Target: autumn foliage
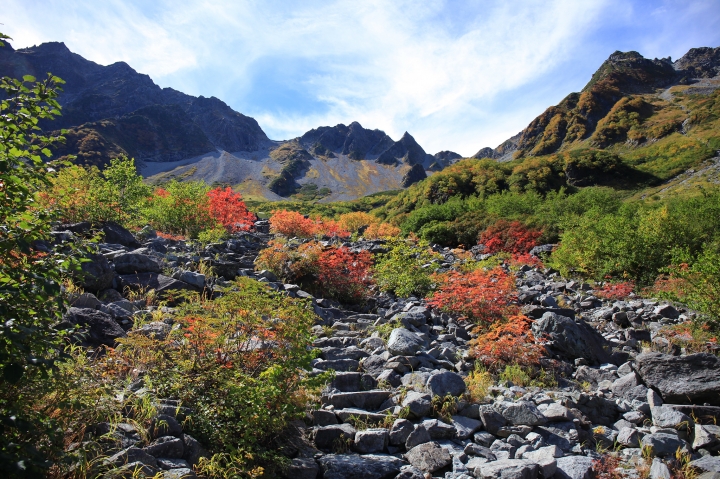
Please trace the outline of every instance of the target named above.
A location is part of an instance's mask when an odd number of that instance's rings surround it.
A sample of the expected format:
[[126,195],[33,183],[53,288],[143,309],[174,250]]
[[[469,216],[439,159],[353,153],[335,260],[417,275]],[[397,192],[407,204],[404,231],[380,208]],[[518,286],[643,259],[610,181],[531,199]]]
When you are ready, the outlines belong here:
[[480,233],[479,240],[479,244],[485,244],[485,253],[494,253],[502,251],[517,254],[521,254],[528,253],[531,249],[537,245],[537,240],[542,234],[542,230],[534,230],[529,228],[519,221],[509,221],[501,219],[496,222]]
[[373,223],[368,226],[364,232],[363,237],[367,239],[382,239],[399,237],[401,232],[400,228],[396,226],[392,225],[388,223]]
[[318,236],[336,237],[345,238],[350,236],[350,233],[337,222],[333,220],[311,219],[297,212],[284,210],[279,210],[274,212],[270,218],[271,232],[289,237],[306,238],[312,238]]
[[510,364],[516,364],[527,366],[537,364],[544,351],[543,347],[535,342],[535,338],[530,330],[531,320],[523,315],[513,315],[499,322],[493,324],[487,332],[479,334],[471,343],[473,355],[487,367],[495,369]]
[[633,292],[635,286],[634,282],[623,282],[611,283],[609,282],[604,284],[601,288],[595,291],[596,296],[606,299],[615,300],[619,300],[627,298],[629,294]]
[[221,224],[230,233],[249,230],[253,224],[256,218],[254,214],[250,213],[247,209],[240,194],[233,192],[229,186],[224,189],[218,188],[212,190],[207,193],[209,200],[208,208],[211,216]]

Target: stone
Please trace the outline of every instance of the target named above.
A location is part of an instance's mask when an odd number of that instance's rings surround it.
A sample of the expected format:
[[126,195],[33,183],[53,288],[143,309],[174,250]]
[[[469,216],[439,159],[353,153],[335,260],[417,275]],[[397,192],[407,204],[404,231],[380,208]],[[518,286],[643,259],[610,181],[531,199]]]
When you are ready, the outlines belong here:
[[387,400],[392,393],[391,391],[377,390],[372,391],[342,392],[330,394],[323,399],[337,408],[343,409],[348,408],[356,408],[370,411],[377,410],[383,402]]
[[439,420],[435,419],[428,419],[421,423],[423,427],[427,430],[432,440],[450,439],[454,439],[456,434],[456,430],[454,426],[445,423]]
[[117,223],[112,221],[108,221],[103,224],[102,229],[105,243],[118,244],[131,248],[139,248],[141,245],[135,238],[132,233]]
[[463,452],[468,455],[477,456],[484,458],[487,462],[498,460],[492,450],[487,447],[472,443],[468,443],[465,447]]
[[672,305],[665,305],[661,305],[654,307],[653,314],[659,315],[665,318],[673,319],[677,319],[680,314]]
[[174,458],[158,458],[157,463],[160,468],[166,470],[175,469],[190,468],[190,464],[186,460],[182,459]]
[[536,450],[524,453],[521,458],[534,462],[540,466],[541,472],[543,478],[549,478],[553,476],[557,469],[557,464],[556,459],[559,457],[563,457],[563,452],[556,446],[545,446],[547,447],[542,447]]
[[406,419],[396,419],[391,428],[389,432],[389,443],[395,446],[404,445],[409,435],[411,434],[415,427],[411,422]]
[[161,471],[156,467],[147,465],[141,462],[130,462],[132,463],[127,463],[100,476],[103,479],[124,479],[147,478],[155,477]]
[[357,432],[355,436],[354,445],[354,450],[359,453],[363,454],[383,452],[388,444],[388,430],[383,428],[376,428]]
[[139,290],[148,291],[151,289],[160,294],[183,290],[194,291],[194,289],[187,283],[156,273],[140,273],[136,274],[120,275],[119,278],[122,288],[127,287],[134,290]]
[[466,390],[466,386],[463,378],[459,375],[450,371],[442,371],[429,377],[426,387],[430,391],[432,395],[439,396],[444,396],[448,394],[458,397],[462,395]]
[[658,458],[654,458],[651,465],[650,472],[650,479],[672,479],[672,476],[668,467],[662,460]]
[[532,328],[533,334],[537,337],[543,337],[548,336],[555,348],[559,350],[569,359],[583,358],[594,364],[601,364],[610,362],[610,356],[603,348],[607,341],[595,329],[583,322],[577,323],[572,319],[549,312],[547,312],[538,320],[533,323]]
[[161,273],[161,266],[155,259],[145,254],[131,253],[123,253],[113,257],[113,262],[115,266],[115,271],[119,274],[150,273]]
[[283,476],[288,479],[316,479],[320,468],[314,458],[294,458],[291,462]]
[[387,455],[375,455],[373,454],[361,456],[352,454],[344,455],[328,454],[317,459],[321,469],[320,473],[324,479],[391,479],[397,476],[405,462],[395,457]]
[[196,272],[190,271],[184,271],[179,275],[178,279],[183,282],[188,284],[199,290],[201,290],[205,287],[206,281],[205,275]]
[[197,465],[200,459],[204,457],[209,457],[208,451],[196,439],[191,436],[186,434],[182,434],[181,438],[184,444],[184,453],[183,458],[189,462],[191,466]]
[[561,422],[557,423],[553,423],[543,426],[536,427],[534,432],[537,432],[542,438],[545,445],[555,445],[561,448],[566,453],[570,452],[575,445],[579,443],[579,434],[577,430],[577,426],[572,422]]
[[184,451],[184,446],[183,442],[180,438],[172,436],[163,436],[155,440],[142,449],[147,453],[155,457],[172,458],[178,459],[183,457]]
[[654,457],[662,457],[674,455],[677,450],[685,448],[687,446],[686,442],[678,437],[677,435],[657,432],[659,433],[645,435],[641,441],[641,447],[646,447],[650,449],[650,454]]
[[174,436],[182,439],[182,427],[175,417],[165,414],[157,414],[152,421],[149,430],[152,438],[159,438],[165,436]]
[[505,426],[507,423],[506,419],[490,405],[484,405],[479,408],[479,415],[485,429],[491,434],[495,435],[499,431],[501,427]]
[[485,447],[489,447],[495,441],[495,437],[490,432],[484,431],[480,431],[473,436],[473,441],[477,444]]
[[702,425],[696,424],[694,428],[693,442],[692,446],[694,450],[714,446],[720,442],[720,426],[714,425]]
[[640,442],[640,438],[638,430],[633,428],[625,427],[620,429],[616,438],[618,443],[626,447],[636,448],[639,447]]
[[639,375],[647,386],[659,392],[664,402],[678,404],[708,403],[715,406],[720,406],[720,358],[712,354],[706,353],[700,353],[683,356],[675,356],[654,352],[640,354],[636,359],[636,367]]
[[387,414],[383,413],[375,413],[355,408],[347,408],[343,409],[337,409],[334,411],[337,418],[342,422],[349,422],[353,418],[370,423],[379,423],[386,419]]
[[548,405],[548,407],[542,411],[543,416],[546,418],[547,422],[559,422],[570,421],[574,418],[568,408],[557,403],[553,403]]
[[701,471],[712,472],[720,473],[720,456],[714,456],[706,455],[699,459],[690,462],[690,466],[697,468]]
[[162,479],[197,479],[198,476],[196,474],[192,469],[188,468],[180,468],[164,471],[162,474]]
[[623,398],[631,401],[636,398],[631,396],[631,391],[640,384],[640,379],[636,373],[633,371],[617,379],[612,383],[611,390],[615,398]]
[[533,426],[544,425],[547,421],[544,415],[540,412],[535,404],[530,401],[519,401],[515,402],[505,402],[498,406],[502,408],[502,416],[506,419],[508,423],[515,425],[524,425]]
[[464,416],[456,416],[451,417],[453,426],[455,427],[457,439],[464,440],[470,438],[473,434],[481,429],[483,425],[481,421],[476,419],[472,419]]
[[313,426],[325,426],[338,424],[338,420],[334,412],[325,410],[316,410],[312,412],[313,422]]
[[592,469],[592,460],[590,457],[582,456],[565,456],[556,460],[557,469],[555,475],[555,479],[592,479],[594,476]]
[[146,452],[142,449],[132,446],[116,453],[105,460],[105,463],[114,465],[119,467],[125,464],[134,463],[139,463],[155,467],[157,467],[157,462],[156,458]]
[[137,334],[153,339],[161,341],[166,339],[171,330],[171,326],[169,324],[162,322],[150,322],[132,331],[131,334]]
[[77,284],[86,291],[99,292],[111,288],[115,274],[107,258],[101,254],[93,253],[89,253],[85,257],[91,261],[83,262],[80,265],[81,272],[76,277]]
[[114,347],[118,338],[125,337],[126,333],[114,319],[110,315],[97,310],[84,308],[77,308],[71,307],[63,316],[62,320],[57,327],[60,329],[67,329],[77,326],[81,327],[78,339],[85,344],[92,346],[98,346],[103,345]]
[[387,348],[390,354],[397,356],[413,356],[418,352],[424,349],[425,345],[424,341],[419,336],[404,328],[396,328],[391,333],[388,341]]
[[317,448],[325,450],[344,449],[345,445],[340,443],[345,442],[349,443],[355,438],[356,430],[349,424],[341,424],[337,425],[321,426],[314,429],[314,441]]
[[521,459],[505,459],[487,463],[480,466],[479,471],[476,468],[476,477],[480,479],[535,479],[539,476],[540,466],[532,461]]
[[402,407],[407,407],[411,416],[416,418],[420,418],[429,415],[432,409],[431,395],[414,391],[409,391],[402,403]]
[[651,408],[653,425],[662,428],[666,428],[683,429],[687,430],[692,428],[694,424],[691,418],[685,414],[669,406],[664,405],[657,407]]
[[428,431],[422,424],[417,424],[414,428],[410,433],[405,441],[405,447],[408,451],[418,445],[423,444],[432,440]]
[[408,462],[413,466],[424,472],[432,473],[447,466],[452,462],[452,458],[448,451],[443,448],[436,442],[428,442],[414,447],[407,452],[405,456]]
[[418,469],[410,465],[406,465],[401,468],[401,472],[394,479],[425,479],[426,476]]

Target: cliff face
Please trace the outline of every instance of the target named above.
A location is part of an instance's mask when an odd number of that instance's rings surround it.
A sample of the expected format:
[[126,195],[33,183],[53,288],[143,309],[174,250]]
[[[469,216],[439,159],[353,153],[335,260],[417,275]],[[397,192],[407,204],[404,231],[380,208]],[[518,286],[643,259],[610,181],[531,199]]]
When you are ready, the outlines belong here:
[[482,148],[472,157],[477,158],[492,158],[501,161],[508,161],[514,158],[551,154],[568,148],[585,140],[590,140],[591,146],[604,148],[614,143],[628,141],[627,136],[621,132],[603,131],[604,125],[617,123],[617,116],[628,115],[642,119],[650,117],[657,108],[641,102],[638,98],[673,86],[690,84],[704,79],[716,77],[720,72],[720,48],[695,48],[673,63],[670,59],[646,59],[636,52],[615,52],[604,62],[581,92],[570,94],[557,105],[550,107],[530,123],[525,129],[496,148]]

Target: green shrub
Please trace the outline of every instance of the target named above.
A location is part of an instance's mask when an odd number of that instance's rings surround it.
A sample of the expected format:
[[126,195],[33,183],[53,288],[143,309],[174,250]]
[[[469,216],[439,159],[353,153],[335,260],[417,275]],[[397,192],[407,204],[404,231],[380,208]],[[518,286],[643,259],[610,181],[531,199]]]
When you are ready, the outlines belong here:
[[142,210],[142,214],[145,220],[154,228],[165,233],[178,234],[194,238],[202,231],[217,226],[218,222],[212,217],[209,208],[209,200],[208,193],[211,189],[203,182],[190,181],[186,182],[180,182],[173,180],[162,188],[157,188]]
[[411,242],[397,239],[387,243],[389,250],[386,254],[377,255],[375,260],[374,277],[377,285],[383,291],[391,291],[401,297],[407,297],[414,294],[424,296],[432,290],[433,282],[431,275],[435,269],[431,266],[426,266],[434,260],[440,259],[440,255],[431,251],[426,243],[415,244]]

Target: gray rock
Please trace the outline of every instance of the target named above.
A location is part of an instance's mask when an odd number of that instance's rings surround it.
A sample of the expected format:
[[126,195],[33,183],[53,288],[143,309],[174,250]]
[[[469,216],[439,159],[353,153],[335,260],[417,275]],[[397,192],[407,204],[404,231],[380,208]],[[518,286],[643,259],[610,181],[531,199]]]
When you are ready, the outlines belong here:
[[653,457],[662,457],[674,455],[676,451],[687,447],[686,442],[678,437],[676,434],[658,433],[646,435],[641,439],[641,447],[648,447]]
[[673,306],[669,305],[660,305],[654,308],[653,313],[661,316],[665,318],[673,319],[677,319],[680,314]]
[[542,478],[549,478],[553,476],[557,469],[557,464],[556,459],[559,457],[563,457],[563,452],[556,446],[546,446],[533,451],[527,452],[522,455],[522,458],[533,462],[539,465],[541,469]]
[[669,406],[663,405],[664,406],[655,407],[651,409],[653,425],[663,428],[672,428],[690,430],[694,425],[693,420],[685,414]]
[[174,436],[182,439],[182,427],[175,417],[167,414],[157,414],[152,421],[149,430],[152,438],[156,439],[165,436]]
[[662,460],[658,458],[654,458],[651,465],[650,474],[650,479],[672,479],[672,476],[668,467]]
[[389,443],[395,446],[404,445],[408,437],[414,429],[414,427],[412,423],[406,419],[396,419],[391,428],[389,432]]
[[283,476],[288,479],[316,479],[320,468],[317,463],[313,458],[294,458],[291,462]]
[[178,279],[183,282],[187,283],[195,288],[200,290],[204,288],[206,283],[206,279],[205,275],[195,272],[189,271],[185,271],[180,274]]
[[184,446],[183,442],[180,438],[172,436],[163,436],[155,440],[142,449],[147,453],[155,457],[170,458],[178,459],[183,457],[184,453]]
[[325,398],[329,404],[341,409],[348,408],[356,408],[370,411],[377,410],[383,402],[387,400],[393,392],[390,391],[375,390],[371,391],[343,392],[330,394]]
[[156,458],[146,452],[142,449],[133,446],[118,452],[105,460],[105,464],[111,464],[118,467],[130,463],[139,463],[155,467],[157,467],[157,462]]
[[425,475],[418,469],[410,465],[406,465],[401,468],[401,472],[394,479],[425,479]]
[[104,345],[114,347],[117,338],[125,337],[126,333],[114,319],[109,315],[100,311],[92,309],[78,308],[71,307],[63,316],[62,322],[57,326],[61,329],[67,329],[76,326],[80,327],[80,338],[82,342],[91,346],[95,346]]
[[492,450],[487,447],[472,443],[468,443],[465,447],[463,452],[468,455],[477,456],[484,458],[488,462],[498,460]]
[[720,442],[720,426],[714,425],[702,425],[696,424],[694,428],[693,442],[692,446],[694,450],[714,446]]
[[112,287],[113,280],[115,273],[106,257],[100,254],[91,253],[85,256],[91,261],[81,263],[80,267],[81,271],[75,278],[79,285],[85,290],[95,292],[106,290]]
[[538,409],[532,401],[519,401],[517,402],[505,402],[498,406],[502,408],[502,412],[501,413],[508,423],[515,425],[521,425],[536,426],[545,424],[547,420],[543,414]]
[[711,405],[720,406],[720,358],[714,355],[706,353],[701,353],[684,356],[673,356],[655,352],[640,354],[636,360],[636,367],[639,375],[647,386],[659,392],[664,402],[680,404],[703,403],[707,402]]
[[431,375],[429,378],[426,386],[432,395],[443,396],[449,394],[456,397],[461,395],[466,391],[466,386],[463,378],[458,374],[448,371],[444,371]]
[[135,238],[132,233],[117,223],[110,221],[103,223],[102,230],[105,243],[118,244],[131,248],[139,248],[141,245]]
[[484,405],[479,408],[479,416],[486,430],[491,434],[496,435],[501,427],[505,426],[507,423],[506,419],[490,405]]
[[159,293],[169,293],[173,291],[179,291],[184,290],[193,291],[194,289],[188,284],[160,274],[154,273],[140,273],[138,274],[120,275],[119,277],[122,288],[127,287],[134,290],[141,290],[148,291],[152,289]]
[[455,428],[456,432],[456,437],[461,440],[470,438],[473,434],[481,429],[483,425],[481,421],[476,419],[472,419],[464,416],[459,416],[455,415],[457,416],[452,416],[452,423]]
[[162,474],[162,479],[197,479],[198,476],[196,474],[192,469],[188,468],[180,468],[164,471]]
[[388,341],[387,347],[390,354],[398,356],[414,356],[416,352],[423,350],[425,346],[424,341],[415,334],[404,328],[397,328],[392,331]]
[[327,450],[344,449],[354,438],[356,434],[356,430],[349,424],[338,424],[340,425],[319,426],[314,431],[314,441],[316,446],[320,449]]
[[482,431],[477,433],[473,436],[473,440],[475,443],[485,447],[489,447],[495,441],[495,437],[490,432]]
[[375,453],[380,453],[384,451],[388,444],[388,430],[383,428],[376,428],[359,431],[355,434],[354,447],[355,451],[362,454]]
[[702,471],[713,472],[720,473],[720,456],[714,456],[706,455],[699,459],[690,462],[690,466],[694,467]]
[[190,468],[190,465],[187,460],[175,458],[158,458],[157,463],[160,468],[165,470],[176,469]]
[[579,434],[577,430],[577,426],[572,422],[561,422],[559,423],[553,423],[543,426],[536,427],[534,432],[537,432],[542,438],[545,445],[555,445],[561,448],[566,453],[570,452],[579,442]]
[[340,419],[341,422],[348,422],[352,417],[371,423],[378,423],[383,421],[388,416],[384,413],[373,413],[361,409],[351,408],[347,408],[343,409],[336,409],[335,412],[336,417]]
[[330,411],[322,410],[316,410],[312,412],[313,422],[313,426],[325,426],[338,424],[338,420],[334,412]]
[[406,440],[405,445],[406,449],[409,450],[417,446],[431,441],[432,440],[428,431],[423,425],[419,424],[420,425],[415,425],[413,431],[411,431]]
[[317,461],[322,469],[321,474],[324,479],[392,479],[399,473],[402,466],[405,465],[404,461],[392,456],[386,455],[340,455],[330,454],[320,457]]
[[605,339],[592,327],[583,322],[578,324],[572,319],[549,312],[544,314],[541,318],[533,323],[532,330],[536,337],[542,337],[546,335],[553,341],[555,347],[570,359],[583,358],[591,363],[600,364],[610,362],[610,357],[603,347],[606,343]]
[[186,434],[182,434],[181,438],[184,444],[184,453],[183,458],[189,462],[191,466],[197,465],[200,459],[204,457],[209,457],[209,453],[196,439],[191,436]]
[[623,398],[631,401],[636,398],[630,393],[640,384],[640,379],[636,373],[633,371],[619,378],[613,382],[611,389],[614,397],[619,398]]
[[569,409],[566,407],[558,403],[550,403],[547,408],[542,411],[543,416],[547,419],[547,422],[558,422],[571,421],[573,417]]
[[72,307],[86,309],[100,309],[103,304],[102,302],[98,300],[96,296],[90,293],[83,293],[72,298],[69,298],[69,302]]
[[406,453],[406,458],[411,465],[424,472],[432,473],[449,465],[452,461],[452,456],[436,442],[428,442],[414,447]]
[[171,330],[171,326],[169,324],[162,322],[150,322],[132,331],[131,334],[138,334],[153,339],[161,341],[166,339]]
[[450,439],[454,439],[456,435],[456,430],[454,426],[445,423],[439,420],[435,419],[429,419],[422,422],[422,426],[427,430],[433,440]]
[[161,273],[161,265],[153,258],[145,254],[131,253],[124,253],[114,256],[113,261],[115,267],[115,271],[119,274],[150,273]]
[[153,477],[161,471],[156,467],[147,465],[141,462],[132,462],[123,465],[100,476],[103,479],[124,479],[147,478]]
[[556,459],[557,469],[555,475],[555,479],[593,479],[592,460],[590,457],[582,456],[568,456]]
[[402,403],[402,407],[408,407],[412,417],[419,418],[429,415],[432,410],[431,395],[413,391],[409,391]]
[[506,459],[480,465],[479,472],[476,468],[476,477],[480,479],[537,479],[540,470],[540,466],[532,461],[520,459]]
[[640,441],[640,436],[638,430],[633,428],[625,427],[620,429],[617,436],[617,442],[622,445],[626,447],[636,448],[639,447]]

